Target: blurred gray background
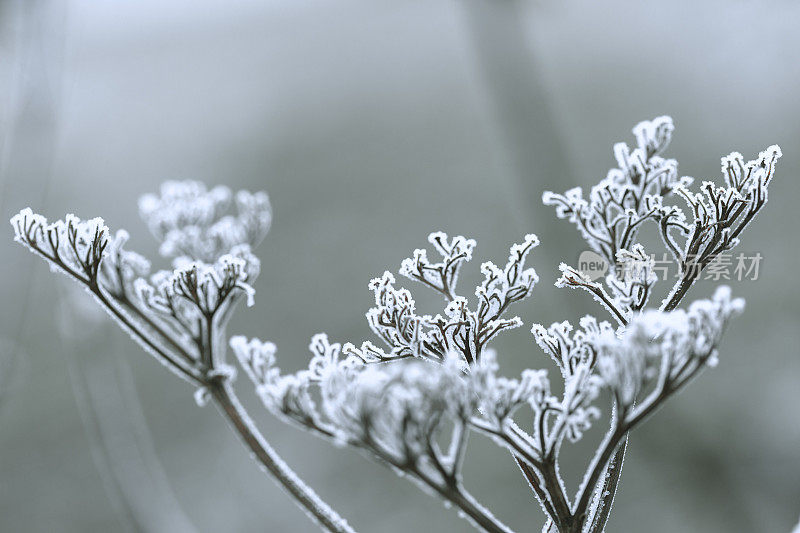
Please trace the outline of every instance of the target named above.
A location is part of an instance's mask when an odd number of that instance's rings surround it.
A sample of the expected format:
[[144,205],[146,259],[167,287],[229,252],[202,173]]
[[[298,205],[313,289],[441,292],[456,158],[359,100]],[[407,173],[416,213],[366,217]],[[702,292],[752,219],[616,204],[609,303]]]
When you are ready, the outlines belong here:
[[[82,217],[103,216],[111,227],[129,229],[132,247],[154,257],[156,246],[137,217],[136,198],[166,179],[192,179],[269,192],[274,208],[273,229],[258,251],[263,263],[255,309],[239,311],[230,331],[275,341],[284,370],[297,370],[306,364],[308,338],[323,329],[338,341],[370,338],[363,314],[372,302],[366,283],[387,268],[392,270],[435,229],[473,236],[480,245],[464,284],[476,281],[480,260],[504,262],[509,244],[534,231],[544,241],[530,259],[542,279],[534,297],[516,309],[527,324],[496,344],[509,375],[527,367],[552,367],[528,335],[529,323],[578,318],[597,309],[584,294],[554,289],[559,260],[574,261],[584,246],[571,226],[540,205],[541,191],[593,184],[613,165],[612,142],[631,139],[630,129],[637,121],[670,113],[677,127],[669,155],[679,158],[681,174],[718,180],[720,156],[737,149],[750,158],[774,142],[784,151],[767,210],[745,234],[741,249],[764,254],[760,280],[732,283],[749,307],[724,341],[719,368],[707,372],[634,434],[609,531],[627,532],[785,532],[800,514],[800,286],[797,282],[800,127],[799,5],[780,1],[621,2],[446,0],[235,0],[105,1],[7,0],[0,2],[0,201],[2,220],[28,205],[54,219],[73,211]],[[197,408],[190,389],[145,354],[40,261],[12,243],[9,227],[0,243],[0,531],[232,531],[307,532],[315,528],[257,467],[213,408]],[[470,531],[468,525],[404,479],[348,450],[336,449],[270,417],[242,380],[239,392],[280,453],[361,532]],[[471,440],[466,484],[513,528],[539,532],[543,517],[508,455],[480,437]],[[567,454],[565,469],[572,486],[585,461],[585,447]],[[420,306],[432,312],[440,303],[417,288]],[[700,284],[689,298],[709,296],[712,286]]]

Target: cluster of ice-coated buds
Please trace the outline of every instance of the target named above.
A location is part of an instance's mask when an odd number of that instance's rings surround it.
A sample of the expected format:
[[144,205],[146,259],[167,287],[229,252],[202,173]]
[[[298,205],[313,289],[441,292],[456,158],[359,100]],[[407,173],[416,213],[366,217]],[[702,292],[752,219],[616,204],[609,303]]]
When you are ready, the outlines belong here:
[[[329,342],[325,334],[313,337],[310,347],[313,354],[308,370],[282,377],[275,366],[274,344],[237,337],[231,339],[231,346],[264,403],[269,409],[308,429],[321,433],[339,443],[366,449],[395,465],[413,465],[435,476],[438,462],[452,469],[454,457],[462,452],[443,454],[437,448],[442,433],[452,431],[455,425],[462,431],[472,425],[503,432],[517,408],[527,405],[538,412],[554,401],[545,370],[525,370],[518,380],[498,376],[494,352],[487,351],[481,361],[468,370],[459,354],[449,354],[440,364],[421,359],[409,360],[390,365],[369,365],[356,357],[344,355],[339,344]],[[459,446],[459,435],[450,434],[454,446]],[[316,386],[321,403],[319,407],[314,400]]]
[[[227,188],[220,187],[207,191],[204,185],[196,182],[168,182],[162,188],[162,197],[147,195],[141,200],[142,214],[157,237],[163,239],[161,251],[173,258],[173,269],[158,271],[150,277],[150,262],[140,254],[124,249],[129,235],[122,229],[112,238],[102,219],[82,220],[71,214],[51,224],[42,216],[25,209],[11,219],[16,239],[47,260],[52,267],[81,282],[98,300],[115,320],[144,347],[181,376],[199,383],[213,375],[229,375],[230,371],[218,349],[234,304],[242,297],[252,306],[254,294],[252,283],[259,273],[259,261],[251,252],[251,246],[261,239],[269,226],[269,205],[265,194],[238,193],[236,197],[239,215],[235,217],[224,215],[232,194]],[[171,241],[182,243],[181,255],[177,255]]]
[[[185,257],[210,263],[240,244],[248,244],[253,247],[260,243],[268,231],[271,221],[271,210],[268,197],[264,192],[251,193],[243,190],[236,193],[235,197],[229,188],[220,185],[209,191],[203,183],[194,181],[168,181],[161,185],[160,196],[149,194],[142,197],[139,202],[140,214],[155,237],[161,241],[160,253],[166,257]],[[235,199],[236,215],[227,215],[231,201]]]
[[96,284],[99,275],[101,262],[105,256],[109,240],[109,231],[101,217],[83,221],[70,213],[63,219],[50,224],[44,216],[35,213],[28,207],[11,218],[11,224],[15,232],[15,240],[47,260],[51,266],[88,283]]
[[456,294],[458,274],[463,263],[471,259],[475,241],[461,236],[449,240],[447,235],[441,232],[434,232],[428,238],[442,257],[440,262],[430,262],[424,249],[415,250],[414,255],[401,263],[400,274],[425,285],[444,295],[446,302],[443,312],[435,315],[417,315],[413,297],[406,288],[395,289],[395,277],[388,271],[381,276],[370,281],[369,288],[374,291],[375,305],[366,314],[370,328],[388,346],[388,352],[367,341],[359,349],[348,343],[344,351],[366,362],[387,361],[409,357],[421,357],[441,362],[449,352],[456,352],[467,365],[478,361],[488,343],[501,332],[522,325],[519,317],[505,317],[510,305],[529,296],[538,278],[534,270],[525,268],[525,261],[529,253],[539,242],[535,235],[527,235],[522,243],[512,245],[506,266],[502,269],[491,262],[482,263],[481,269],[484,279],[474,292],[478,299],[477,306],[471,310],[468,300]]

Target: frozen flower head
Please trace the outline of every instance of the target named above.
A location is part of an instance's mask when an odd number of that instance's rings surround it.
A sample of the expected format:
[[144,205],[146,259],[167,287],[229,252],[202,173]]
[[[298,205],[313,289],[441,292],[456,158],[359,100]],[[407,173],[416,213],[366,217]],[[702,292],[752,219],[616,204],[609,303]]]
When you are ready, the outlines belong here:
[[218,186],[208,191],[204,183],[193,181],[165,181],[160,188],[160,196],[149,194],[142,196],[139,201],[140,212],[153,233],[159,236],[163,235],[176,228],[191,226],[208,226],[221,217],[228,208],[232,197],[230,189],[224,186]]
[[717,365],[717,349],[728,322],[742,311],[744,304],[743,299],[732,299],[729,287],[719,287],[712,299],[693,302],[686,311],[680,309],[672,311],[648,310],[635,317],[619,336],[607,332],[593,340],[593,346],[598,355],[598,370],[606,385],[613,391],[618,401],[624,406],[632,406],[639,395],[656,376],[660,378],[662,387],[676,389],[704,367]]
[[[139,201],[140,214],[155,237],[161,241],[160,253],[167,258],[186,257],[211,263],[219,256],[230,252],[234,246],[245,244],[253,247],[261,242],[269,229],[271,218],[271,209],[267,195],[263,192],[251,193],[247,191],[240,191],[234,196],[229,188],[220,185],[209,191],[203,183],[195,181],[167,181],[161,187],[160,195],[146,194]],[[227,214],[232,200],[235,200],[236,215]]]
[[49,224],[46,218],[33,212],[29,207],[16,214],[10,221],[15,233],[15,241],[24,245],[50,262],[51,267],[76,276],[82,280],[93,284],[97,283],[101,262],[106,255],[109,242],[109,231],[102,218],[82,220],[70,213],[63,219]]
[[463,264],[471,259],[476,241],[460,236],[453,237],[451,241],[444,232],[433,232],[428,236],[428,240],[443,259],[438,262],[431,262],[428,258],[426,249],[416,249],[412,257],[402,261],[399,273],[406,277],[420,282],[444,294],[447,298],[451,299],[455,297],[454,291],[460,269]]
[[253,258],[247,259],[227,253],[219,258],[215,263],[189,262],[178,264],[173,271],[162,271],[156,274],[148,281],[142,278],[137,279],[134,285],[138,303],[145,308],[188,325],[191,331],[195,332],[195,325],[203,319],[210,320],[219,314],[225,316],[223,310],[230,307],[239,294],[246,296],[248,306],[253,306],[255,290],[246,282],[250,277],[248,273],[248,265],[258,261]]
[[395,288],[396,279],[388,270],[379,278],[374,278],[369,285],[375,296],[375,306],[366,313],[369,327],[391,351],[385,352],[371,343],[364,343],[360,350],[348,344],[348,352],[365,362],[386,361],[418,356],[443,363],[448,353],[458,353],[464,363],[469,365],[479,360],[485,348],[499,333],[521,326],[521,319],[508,316],[509,307],[531,295],[538,278],[533,268],[525,268],[525,262],[530,251],[540,243],[535,235],[528,233],[522,243],[511,245],[508,261],[503,269],[488,260],[480,266],[485,279],[473,290],[478,302],[471,309],[468,299],[457,294],[458,275],[463,264],[471,259],[475,246],[475,241],[462,236],[450,238],[442,232],[434,232],[427,237],[442,260],[432,260],[425,249],[415,249],[413,256],[402,261],[399,274],[423,285],[444,297],[445,303],[442,312],[432,315],[418,315],[411,292],[404,288]]
[[151,267],[150,261],[138,253],[124,249],[129,237],[128,232],[124,230],[118,230],[109,245],[108,251],[101,265],[101,280],[105,289],[117,296],[123,297],[131,292],[135,280],[147,276]]
[[544,405],[554,400],[550,393],[550,384],[546,370],[538,370],[528,369],[523,371],[519,379],[513,379],[502,377],[497,375],[499,367],[496,361],[496,352],[488,349],[481,361],[472,367],[471,371],[466,379],[468,384],[469,398],[477,402],[477,408],[483,418],[495,427],[501,428],[510,421],[513,413],[519,408],[527,404],[535,411],[540,411]]
[[637,145],[631,149],[625,142],[614,145],[614,153],[618,166],[610,170],[606,177],[591,189],[588,198],[584,198],[581,188],[573,188],[560,195],[547,191],[542,196],[545,204],[554,206],[558,217],[567,219],[575,225],[592,250],[601,255],[611,264],[616,261],[618,249],[628,249],[633,243],[641,223],[658,215],[663,195],[672,193],[673,188],[689,181],[678,177],[676,160],[660,157],[670,142],[673,130],[672,120],[668,117],[658,117],[650,121],[645,121],[636,125],[633,130]]
[[355,365],[343,362],[330,369],[319,383],[324,417],[341,442],[358,442],[389,456],[397,462],[415,461],[428,454],[428,446],[445,420],[463,420],[471,411],[467,385],[462,376],[449,365],[437,365],[423,360],[410,360],[391,365]]
[[273,384],[279,376],[279,370],[275,366],[275,354],[277,349],[274,343],[268,342],[263,342],[258,339],[252,339],[248,341],[244,336],[233,336],[230,341],[230,345],[234,354],[250,379],[258,386],[265,386]]

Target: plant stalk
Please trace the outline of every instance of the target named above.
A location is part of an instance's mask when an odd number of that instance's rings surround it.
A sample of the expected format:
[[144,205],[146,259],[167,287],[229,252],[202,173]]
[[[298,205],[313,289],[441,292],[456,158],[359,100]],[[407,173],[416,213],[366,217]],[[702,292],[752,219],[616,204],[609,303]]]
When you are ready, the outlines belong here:
[[238,399],[231,385],[221,379],[209,385],[208,389],[217,406],[244,443],[251,451],[257,461],[263,465],[278,482],[284,490],[291,495],[311,518],[327,531],[334,533],[356,533],[341,517],[296,475],[264,438]]

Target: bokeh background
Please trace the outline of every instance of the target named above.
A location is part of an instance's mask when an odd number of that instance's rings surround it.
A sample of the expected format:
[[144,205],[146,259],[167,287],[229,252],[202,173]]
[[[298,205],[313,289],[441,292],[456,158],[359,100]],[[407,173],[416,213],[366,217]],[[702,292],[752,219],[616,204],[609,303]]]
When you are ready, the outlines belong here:
[[[127,228],[134,248],[155,257],[156,245],[137,218],[136,199],[166,179],[192,179],[269,192],[274,208],[273,229],[258,251],[263,263],[255,309],[238,312],[231,331],[276,341],[283,369],[297,370],[306,364],[308,338],[323,329],[338,341],[370,338],[363,314],[372,302],[367,280],[398,265],[434,229],[473,236],[480,245],[464,284],[476,281],[480,260],[504,261],[510,244],[533,231],[544,241],[531,258],[542,280],[534,296],[517,310],[529,326],[599,312],[584,294],[553,288],[560,260],[574,261],[584,247],[572,227],[540,204],[541,191],[593,184],[613,165],[612,142],[631,139],[630,128],[640,120],[670,113],[677,128],[669,155],[679,158],[682,174],[718,179],[719,157],[735,149],[750,157],[774,142],[784,151],[767,209],[745,235],[740,249],[764,255],[760,280],[732,283],[749,307],[725,338],[719,367],[707,372],[634,434],[609,532],[786,532],[800,515],[800,285],[797,281],[800,126],[799,6],[794,2],[729,0],[629,2],[470,0],[137,0],[2,0],[0,7],[0,219],[28,205],[54,219],[73,211],[83,217],[102,215],[112,228]],[[305,532],[315,528],[259,469],[213,408],[197,408],[190,389],[137,348],[72,287],[12,241],[7,227],[0,254],[0,531]],[[261,409],[243,380],[239,391],[274,444],[301,475],[362,532],[469,531],[468,525],[412,484],[349,450],[338,449],[277,421]],[[507,454],[481,438],[472,439],[466,475],[467,486],[518,531],[539,531],[543,517]],[[504,369],[511,375],[526,367],[550,367],[524,327],[498,342]],[[586,448],[566,455],[565,473],[572,483],[584,464]],[[417,288],[420,306],[434,312],[441,303]],[[690,297],[708,296],[713,288],[700,283]]]

